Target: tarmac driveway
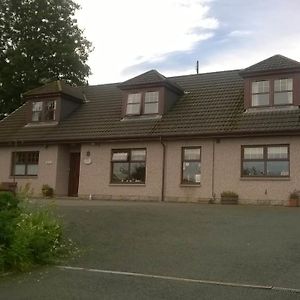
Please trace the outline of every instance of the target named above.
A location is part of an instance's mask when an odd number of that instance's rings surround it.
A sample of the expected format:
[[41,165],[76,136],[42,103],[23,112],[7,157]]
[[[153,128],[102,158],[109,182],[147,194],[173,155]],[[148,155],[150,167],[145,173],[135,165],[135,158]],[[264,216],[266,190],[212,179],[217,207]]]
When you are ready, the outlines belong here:
[[65,221],[67,233],[83,250],[82,256],[66,262],[62,268],[52,267],[36,270],[30,274],[8,277],[0,279],[0,299],[300,299],[300,208],[249,206],[230,206],[164,203],[144,203],[83,201],[63,200],[57,202],[57,212]]

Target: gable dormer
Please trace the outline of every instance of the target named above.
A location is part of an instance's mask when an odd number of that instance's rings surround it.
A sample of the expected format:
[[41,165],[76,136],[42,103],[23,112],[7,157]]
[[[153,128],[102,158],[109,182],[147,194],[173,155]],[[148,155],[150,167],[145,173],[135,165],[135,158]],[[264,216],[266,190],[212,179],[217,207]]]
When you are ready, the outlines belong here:
[[59,81],[54,81],[37,88],[31,90],[23,94],[25,100],[28,104],[27,124],[48,124],[54,125],[65,119],[84,102],[84,95],[81,88],[73,87],[67,84],[61,80],[57,80]]
[[245,109],[250,109],[271,108],[275,109],[279,108],[298,107],[300,104],[300,63],[296,61],[280,55],[275,55],[243,70],[240,74],[244,79],[244,103]]
[[119,85],[119,87],[122,91],[123,98],[122,101],[122,117],[131,118],[150,116],[160,116],[169,110],[183,93],[183,90],[176,84],[168,79],[157,71],[155,70],[151,70],[147,72],[126,81]]

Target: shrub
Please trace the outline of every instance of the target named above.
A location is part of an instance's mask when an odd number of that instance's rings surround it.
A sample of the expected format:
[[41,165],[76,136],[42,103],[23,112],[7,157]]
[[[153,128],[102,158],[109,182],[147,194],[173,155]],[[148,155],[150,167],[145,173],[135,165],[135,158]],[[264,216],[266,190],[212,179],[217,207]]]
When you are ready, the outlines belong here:
[[[31,210],[24,205],[16,197],[0,194],[0,203],[5,203],[1,206],[0,213],[0,271],[11,269],[23,271],[28,269],[35,265],[51,264],[67,254],[70,249],[71,243],[68,244],[64,243],[62,226],[49,209],[41,209]],[[9,206],[7,203],[13,203]]]
[[230,191],[225,191],[221,193],[221,197],[234,198],[238,198],[238,194],[234,193],[236,192]]
[[290,193],[289,199],[299,200],[300,198],[299,194],[295,189],[294,191]]
[[45,197],[50,197],[52,198],[54,194],[54,192],[53,188],[46,184],[42,186],[42,195]]

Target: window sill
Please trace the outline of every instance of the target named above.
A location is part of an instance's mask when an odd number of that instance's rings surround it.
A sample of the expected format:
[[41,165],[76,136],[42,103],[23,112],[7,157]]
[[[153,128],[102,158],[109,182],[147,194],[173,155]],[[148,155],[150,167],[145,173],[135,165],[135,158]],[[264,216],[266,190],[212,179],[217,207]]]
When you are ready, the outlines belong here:
[[31,122],[25,125],[24,127],[26,128],[37,127],[41,127],[56,126],[58,125],[58,122],[56,121],[50,121],[48,122]]
[[250,107],[245,110],[244,113],[249,113],[266,112],[285,111],[298,110],[299,110],[299,106],[297,106],[292,104],[288,104],[286,105],[280,105],[266,106],[262,106]]
[[10,176],[9,178],[12,179],[17,179],[15,180],[20,179],[36,179],[39,177],[36,175],[14,175],[16,176],[11,175]]
[[109,186],[124,186],[122,187],[127,186],[136,186],[143,187],[147,185],[144,183],[110,183]]
[[145,114],[141,115],[127,115],[122,118],[121,121],[135,121],[152,120],[161,119],[162,117],[162,115],[160,114]]
[[197,183],[199,184],[180,184],[180,187],[201,187],[201,183]]
[[240,177],[240,180],[243,181],[290,181],[290,177]]

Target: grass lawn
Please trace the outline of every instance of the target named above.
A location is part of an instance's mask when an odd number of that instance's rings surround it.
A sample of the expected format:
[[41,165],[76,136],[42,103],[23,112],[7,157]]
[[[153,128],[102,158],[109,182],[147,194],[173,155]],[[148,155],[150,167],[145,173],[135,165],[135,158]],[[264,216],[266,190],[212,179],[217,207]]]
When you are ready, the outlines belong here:
[[[84,250],[82,256],[65,263],[70,265],[87,268],[132,272],[227,282],[263,285],[300,289],[300,208],[245,206],[228,206],[166,203],[90,202],[64,200],[58,202],[57,212],[63,219],[66,225],[67,234]],[[51,299],[55,297],[59,299],[300,299],[300,294],[291,292],[258,290],[166,281],[156,279],[140,278],[74,271],[64,271],[51,267],[28,274],[0,279],[0,299],[28,299],[40,299]],[[18,295],[18,290],[12,288],[17,282],[24,293]]]

